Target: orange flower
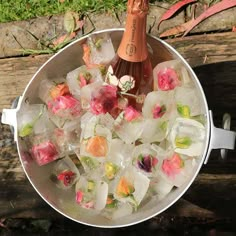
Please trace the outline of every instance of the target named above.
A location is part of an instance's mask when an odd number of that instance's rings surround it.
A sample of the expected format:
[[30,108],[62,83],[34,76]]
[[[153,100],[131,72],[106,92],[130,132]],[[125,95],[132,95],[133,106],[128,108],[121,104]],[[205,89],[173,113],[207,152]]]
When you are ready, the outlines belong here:
[[67,84],[63,83],[57,85],[51,89],[50,94],[51,98],[55,99],[56,98],[60,96],[62,96],[70,94],[69,88]]
[[102,157],[106,155],[108,150],[108,144],[106,138],[101,136],[94,136],[88,140],[88,142],[86,146],[86,151],[96,157]]
[[134,192],[134,187],[125,177],[121,177],[121,178],[118,184],[116,191],[117,195],[121,196],[122,197],[127,197]]

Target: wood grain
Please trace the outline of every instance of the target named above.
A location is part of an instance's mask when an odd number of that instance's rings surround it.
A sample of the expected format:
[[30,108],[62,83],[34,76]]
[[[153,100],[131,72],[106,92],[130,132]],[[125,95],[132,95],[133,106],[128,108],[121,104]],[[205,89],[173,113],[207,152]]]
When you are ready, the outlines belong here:
[[[224,112],[230,112],[232,116],[232,129],[236,131],[236,82],[235,78],[236,72],[236,40],[235,33],[223,33],[219,34],[202,36],[193,36],[181,39],[168,40],[189,62],[194,69],[201,82],[209,104],[209,108],[213,110],[216,126],[221,126],[221,120]],[[236,201],[236,151],[230,151],[226,162],[219,161],[219,151],[217,150],[212,152],[209,163],[201,169],[200,173],[189,189],[178,202],[162,214],[139,226],[150,225],[155,228],[166,220],[167,224],[171,224],[171,219],[175,219],[177,223],[179,219],[207,219],[213,222],[233,222],[236,218],[233,206]],[[58,219],[58,222],[63,221],[63,217],[46,204],[35,191],[26,178],[24,173],[21,167],[13,137],[9,127],[5,125],[0,124],[0,213],[0,218],[37,218]],[[0,109],[5,108],[9,108],[13,99],[21,94],[29,81],[38,68],[51,56],[49,55],[39,55],[41,56],[0,59]]]

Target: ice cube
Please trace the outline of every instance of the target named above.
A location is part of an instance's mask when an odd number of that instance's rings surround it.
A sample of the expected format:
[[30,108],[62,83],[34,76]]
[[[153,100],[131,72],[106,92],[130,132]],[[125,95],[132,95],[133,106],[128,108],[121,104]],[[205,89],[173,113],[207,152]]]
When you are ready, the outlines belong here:
[[76,185],[75,192],[76,190],[76,201],[81,207],[89,209],[93,209],[99,211],[105,208],[108,194],[108,185],[105,181],[92,179],[88,176],[87,177],[83,176],[82,175]]
[[201,155],[205,141],[205,127],[199,122],[191,119],[183,118],[177,118],[170,132],[169,139],[175,151],[175,152],[190,156],[191,157],[195,157]]
[[[114,129],[116,135],[127,144],[131,144],[135,142],[135,141],[139,139],[143,131],[145,123],[141,118],[140,120],[128,122],[123,120],[121,123],[115,126]],[[119,120],[119,117],[118,118]]]
[[149,182],[150,182],[149,178],[140,172],[138,172],[136,168],[132,167],[128,167],[121,176],[118,180],[114,194],[114,197],[120,201],[125,203],[129,202],[134,205],[135,208],[139,205],[147,192],[149,186]]
[[[199,115],[203,113],[202,107],[200,101],[200,95],[197,91],[196,88],[190,87],[178,87],[175,91],[175,103],[176,101],[178,111],[180,116],[187,118],[188,118]],[[183,109],[187,109],[190,117],[186,117],[189,116],[185,114]]]
[[105,65],[109,63],[113,59],[115,55],[115,51],[110,37],[108,34],[100,34],[98,35],[94,35],[88,38],[88,39],[87,43],[90,49],[90,64],[103,64]]
[[166,61],[158,64],[154,67],[153,71],[154,81],[154,90],[158,90],[159,89],[164,91],[171,90],[172,90],[179,86],[192,86],[192,81],[187,70],[180,60],[171,60],[170,61]]
[[150,144],[142,144],[135,147],[132,153],[133,162],[132,162],[135,167],[145,175],[148,176],[155,176],[159,172],[162,161],[162,158],[157,151],[157,148]]
[[100,68],[88,68],[84,65],[68,73],[66,78],[69,89],[73,96],[79,99],[80,99],[80,97],[81,89],[92,83],[97,82],[101,82],[103,81],[101,73],[99,69]]
[[166,158],[163,160],[160,175],[167,181],[177,187],[180,187],[185,183],[189,182],[190,177],[192,176],[193,170],[194,167],[196,163],[193,158],[187,158],[184,156],[179,154],[172,151],[172,152],[167,153]]
[[155,91],[148,93],[148,94],[145,99],[142,109],[143,116],[146,118],[150,118],[155,119],[165,118],[169,119],[174,109],[175,109],[174,104],[174,92],[172,91],[164,92],[166,91]]
[[55,181],[56,185],[60,188],[67,189],[72,187],[76,182],[80,176],[79,170],[77,168],[71,159],[67,156],[67,157],[57,161],[56,165],[53,167],[52,174],[52,181]]
[[25,103],[17,114],[17,123],[19,135],[20,137],[24,137],[29,135],[33,133],[36,125],[40,118],[41,118],[45,111],[45,106],[42,104],[31,104]]
[[62,157],[63,154],[62,154],[56,144],[53,134],[47,133],[42,133],[44,134],[34,135],[36,136],[31,136],[30,143],[31,141],[31,146],[30,150],[32,158],[37,162],[37,164],[41,166],[47,164],[56,160],[61,157]]

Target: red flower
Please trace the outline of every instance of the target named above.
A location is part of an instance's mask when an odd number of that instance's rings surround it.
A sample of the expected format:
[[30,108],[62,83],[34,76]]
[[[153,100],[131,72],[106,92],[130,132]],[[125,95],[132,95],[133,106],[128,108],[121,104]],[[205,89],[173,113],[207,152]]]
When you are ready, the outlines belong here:
[[51,162],[59,158],[58,152],[55,146],[52,142],[48,141],[41,143],[37,145],[34,145],[31,150],[33,157],[40,166]]
[[184,162],[179,155],[175,153],[171,158],[167,159],[164,160],[162,165],[162,169],[164,173],[168,176],[173,177],[181,171],[182,170],[180,169],[184,167]]
[[81,111],[81,107],[80,102],[71,95],[67,95],[63,96],[60,96],[51,101],[48,102],[48,107],[51,111],[54,114],[62,117],[75,116],[79,116]]
[[109,85],[105,85],[100,88],[99,91],[95,91],[92,95],[92,98],[90,104],[91,112],[96,115],[103,114],[107,113],[108,111],[110,113],[118,107],[117,89],[115,86]]
[[136,119],[140,117],[141,115],[138,111],[131,106],[129,106],[125,108],[124,113],[124,117],[126,121],[131,121]]
[[158,80],[158,86],[160,90],[164,90],[164,91],[168,90],[172,90],[177,86],[181,83],[180,82],[178,76],[178,75],[174,69],[170,68],[165,68],[159,71],[157,76]]
[[66,186],[70,185],[70,183],[71,185],[73,181],[75,176],[75,173],[71,171],[63,171],[65,172],[61,172],[57,177],[58,180],[62,181],[62,183]]

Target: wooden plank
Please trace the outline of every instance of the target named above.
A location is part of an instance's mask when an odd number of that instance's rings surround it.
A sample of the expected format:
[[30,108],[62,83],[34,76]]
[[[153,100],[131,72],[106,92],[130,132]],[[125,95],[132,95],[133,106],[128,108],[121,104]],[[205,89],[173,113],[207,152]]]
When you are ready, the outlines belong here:
[[[236,61],[236,41],[235,32],[225,33],[209,35],[202,35],[194,36],[183,38],[172,39],[166,41],[169,43],[189,62],[192,67],[199,65],[218,62],[223,61]],[[9,108],[9,107],[16,96],[18,96],[22,94],[27,84],[38,69],[51,55],[39,55],[41,56],[27,57],[21,57],[5,59],[0,59],[0,84],[1,82],[0,91],[0,110],[4,108]]]

